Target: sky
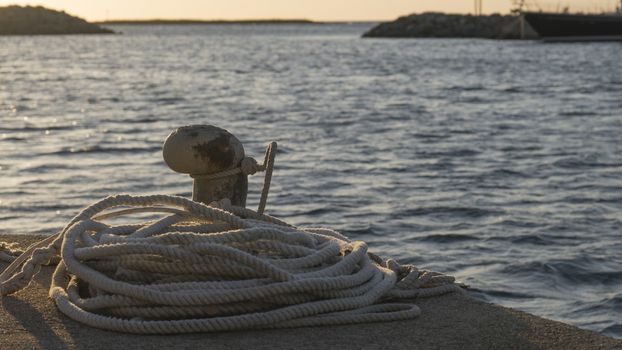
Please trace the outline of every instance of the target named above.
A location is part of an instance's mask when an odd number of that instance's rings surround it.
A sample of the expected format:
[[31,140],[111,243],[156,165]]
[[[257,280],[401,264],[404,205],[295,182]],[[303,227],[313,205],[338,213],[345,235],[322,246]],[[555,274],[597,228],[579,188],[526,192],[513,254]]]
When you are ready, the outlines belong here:
[[[0,0],[0,6],[13,4],[24,5],[39,5],[66,12],[93,21],[116,19],[271,19],[277,18],[302,19],[325,21],[391,20],[400,16],[416,12],[437,11],[456,13],[473,13],[474,0],[38,0],[21,1],[17,0]],[[537,3],[542,7],[554,9],[567,5],[582,10],[612,9],[619,0],[533,0],[528,2]],[[483,13],[508,13],[512,5],[512,0],[483,0]]]

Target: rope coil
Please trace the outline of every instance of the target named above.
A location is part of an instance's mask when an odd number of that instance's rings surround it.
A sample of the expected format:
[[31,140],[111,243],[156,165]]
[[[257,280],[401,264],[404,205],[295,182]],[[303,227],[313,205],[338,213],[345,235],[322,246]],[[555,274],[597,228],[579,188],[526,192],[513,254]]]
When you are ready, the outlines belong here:
[[[207,205],[179,197],[162,195],[146,196],[117,195],[108,197],[85,208],[67,224],[61,232],[31,246],[24,253],[7,244],[0,244],[0,259],[11,263],[0,276],[0,293],[7,296],[27,286],[42,265],[57,263],[48,294],[64,315],[90,326],[115,331],[158,334],[219,331],[257,328],[276,328],[399,320],[417,317],[421,311],[415,304],[392,302],[393,299],[423,297],[461,291],[461,286],[451,276],[420,270],[412,265],[402,265],[391,259],[384,260],[368,251],[365,242],[353,241],[333,230],[317,228],[298,228],[263,213],[277,144],[270,144],[262,167],[266,172],[263,198],[257,211],[234,206],[226,199]],[[106,221],[136,214],[158,218],[144,223],[113,225]]]

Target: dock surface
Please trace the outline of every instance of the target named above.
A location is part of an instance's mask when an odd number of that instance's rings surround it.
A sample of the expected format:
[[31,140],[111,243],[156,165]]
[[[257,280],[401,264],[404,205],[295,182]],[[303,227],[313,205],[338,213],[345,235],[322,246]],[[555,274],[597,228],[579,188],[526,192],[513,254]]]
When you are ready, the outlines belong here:
[[[519,311],[472,299],[466,295],[456,294],[413,300],[423,311],[417,319],[403,321],[335,326],[269,330],[261,330],[173,335],[139,335],[111,332],[88,327],[70,319],[59,312],[47,295],[53,267],[44,267],[27,288],[15,294],[1,299],[2,307],[0,311],[0,349],[7,349],[182,349],[405,349],[622,349],[622,341],[607,337],[594,332],[538,317]],[[41,239],[40,236],[0,236],[0,241],[17,242],[25,246]],[[0,268],[4,269],[8,264],[0,262]]]

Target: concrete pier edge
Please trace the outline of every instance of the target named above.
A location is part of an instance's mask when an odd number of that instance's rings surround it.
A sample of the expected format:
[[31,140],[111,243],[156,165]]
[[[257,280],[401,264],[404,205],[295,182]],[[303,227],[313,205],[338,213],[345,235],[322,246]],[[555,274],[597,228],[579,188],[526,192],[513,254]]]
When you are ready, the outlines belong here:
[[[622,349],[622,340],[610,338],[597,333],[535,316],[523,312],[476,300],[464,295],[456,294],[411,300],[423,310],[419,318],[405,321],[337,326],[190,334],[174,335],[137,335],[105,331],[89,327],[74,321],[61,314],[47,295],[53,267],[44,267],[27,288],[15,294],[1,299],[0,324],[0,349],[106,349],[121,348],[144,349],[200,349],[315,349],[319,348],[364,349]],[[16,242],[24,247],[45,237],[43,236],[20,235],[0,235],[0,241]],[[0,262],[0,268],[4,269],[9,264]]]

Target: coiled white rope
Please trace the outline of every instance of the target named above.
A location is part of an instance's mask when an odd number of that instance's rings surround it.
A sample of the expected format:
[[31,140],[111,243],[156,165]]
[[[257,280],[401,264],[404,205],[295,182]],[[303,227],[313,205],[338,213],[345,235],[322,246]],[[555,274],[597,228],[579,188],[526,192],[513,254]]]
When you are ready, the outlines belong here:
[[[94,327],[122,332],[158,334],[219,331],[255,328],[274,328],[399,320],[417,317],[421,311],[415,304],[390,302],[395,299],[432,296],[462,290],[453,277],[417,269],[414,265],[401,265],[393,260],[383,260],[368,251],[365,242],[351,240],[331,229],[298,228],[256,211],[231,205],[227,199],[206,205],[179,197],[162,195],[146,196],[117,195],[106,198],[84,209],[60,232],[20,252],[10,245],[0,245],[0,258],[13,261],[0,276],[0,294],[7,295],[26,287],[41,265],[58,262],[48,293],[59,309],[70,318]],[[106,221],[137,213],[163,216],[147,223],[113,225]]]

